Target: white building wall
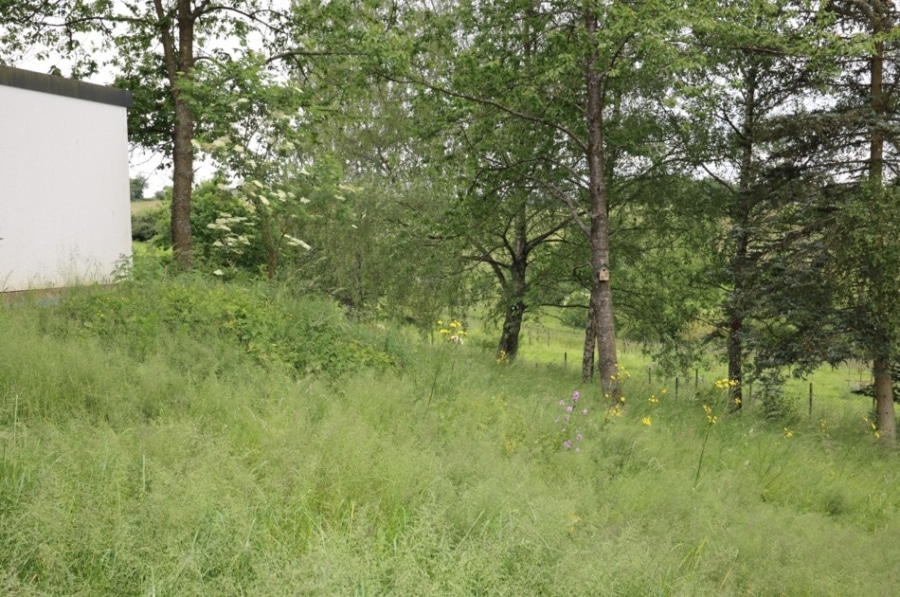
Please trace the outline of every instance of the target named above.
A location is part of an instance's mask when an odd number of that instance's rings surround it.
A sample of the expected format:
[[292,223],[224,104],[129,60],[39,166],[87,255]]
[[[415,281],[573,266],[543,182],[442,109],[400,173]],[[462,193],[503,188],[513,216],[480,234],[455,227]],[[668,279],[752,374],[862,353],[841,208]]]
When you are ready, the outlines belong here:
[[116,267],[131,256],[131,232],[126,108],[120,106],[0,85],[0,291],[58,287],[76,284],[109,281]]

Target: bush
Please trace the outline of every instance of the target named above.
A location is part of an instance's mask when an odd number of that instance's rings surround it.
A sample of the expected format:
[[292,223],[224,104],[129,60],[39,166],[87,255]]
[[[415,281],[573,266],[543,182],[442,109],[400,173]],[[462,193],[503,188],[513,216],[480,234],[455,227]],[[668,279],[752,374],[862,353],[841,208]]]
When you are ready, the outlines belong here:
[[180,336],[211,345],[223,343],[239,347],[259,364],[277,368],[289,367],[299,374],[325,373],[332,376],[361,367],[390,367],[399,363],[398,355],[388,351],[390,346],[372,331],[346,323],[341,307],[329,299],[316,296],[292,297],[287,292],[268,286],[227,285],[197,276],[181,276],[167,281],[130,281],[112,289],[86,289],[70,293],[61,306],[62,318],[47,319],[47,325],[57,333],[71,333],[98,336],[112,348],[120,349],[139,359],[158,353],[171,338]]
[[[202,183],[195,189],[192,197],[191,226],[193,231],[192,242],[196,260],[202,262],[210,271],[218,268],[242,270],[253,273],[266,263],[265,250],[261,239],[256,232],[258,226],[255,215],[250,207],[229,190],[223,187],[222,181],[216,179]],[[230,220],[229,227],[235,236],[241,236],[247,239],[247,244],[230,245],[224,242],[227,238],[214,224],[223,217]]]
[[164,218],[168,223],[167,211],[165,207],[161,206],[157,208],[143,210],[132,214],[131,218],[132,240],[142,242],[148,242],[161,235],[162,229],[160,222]]

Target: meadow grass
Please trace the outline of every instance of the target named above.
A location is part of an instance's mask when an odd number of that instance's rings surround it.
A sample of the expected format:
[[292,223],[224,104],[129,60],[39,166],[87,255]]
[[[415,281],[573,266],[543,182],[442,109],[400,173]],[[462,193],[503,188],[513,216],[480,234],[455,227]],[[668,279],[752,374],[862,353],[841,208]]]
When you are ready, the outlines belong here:
[[[709,380],[675,398],[671,387],[636,374],[625,383],[626,403],[618,412],[607,412],[597,387],[580,383],[578,366],[541,362],[525,350],[521,362],[501,366],[476,346],[423,342],[399,330],[338,325],[321,300],[189,282],[189,293],[214,302],[184,314],[194,323],[185,328],[166,323],[167,296],[180,301],[186,294],[171,280],[51,307],[25,305],[0,311],[0,537],[0,593],[23,595],[894,595],[900,576],[889,555],[900,548],[900,474],[896,453],[879,446],[864,420],[865,399],[823,395],[813,419],[766,420],[753,403],[738,417],[723,413],[724,393]],[[318,330],[349,352],[300,359],[293,348],[278,345],[263,351],[250,341],[282,343],[290,326],[304,330],[296,345],[312,353],[328,350],[312,336]],[[245,309],[239,335],[226,326],[237,307]],[[381,366],[372,345],[390,357],[391,366]],[[360,366],[347,366],[346,355],[361,354]],[[567,414],[574,390],[581,391],[577,407]]]
[[164,202],[162,200],[146,199],[145,200],[133,201],[130,204],[130,210],[132,215],[155,210],[162,206]]

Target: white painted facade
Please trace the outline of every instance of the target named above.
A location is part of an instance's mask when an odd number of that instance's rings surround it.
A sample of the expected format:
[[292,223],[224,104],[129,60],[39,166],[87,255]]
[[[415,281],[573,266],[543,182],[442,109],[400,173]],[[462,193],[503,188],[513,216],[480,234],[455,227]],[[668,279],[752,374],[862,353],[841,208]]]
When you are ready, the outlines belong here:
[[0,292],[59,287],[109,281],[115,269],[131,256],[131,231],[129,185],[129,164],[126,110],[131,98],[126,92],[34,73],[3,68],[0,72]]

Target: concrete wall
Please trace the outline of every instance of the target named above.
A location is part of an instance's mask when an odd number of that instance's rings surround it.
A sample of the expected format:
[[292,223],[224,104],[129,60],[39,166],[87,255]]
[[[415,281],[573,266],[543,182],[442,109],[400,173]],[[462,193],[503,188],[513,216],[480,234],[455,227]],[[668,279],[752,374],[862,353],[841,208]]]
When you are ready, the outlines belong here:
[[[25,85],[17,86],[0,76],[0,291],[58,287],[76,284],[108,281],[117,265],[131,256],[128,144],[125,106],[71,96],[96,86],[26,72]],[[23,88],[37,86],[30,81],[49,84],[48,91]]]

